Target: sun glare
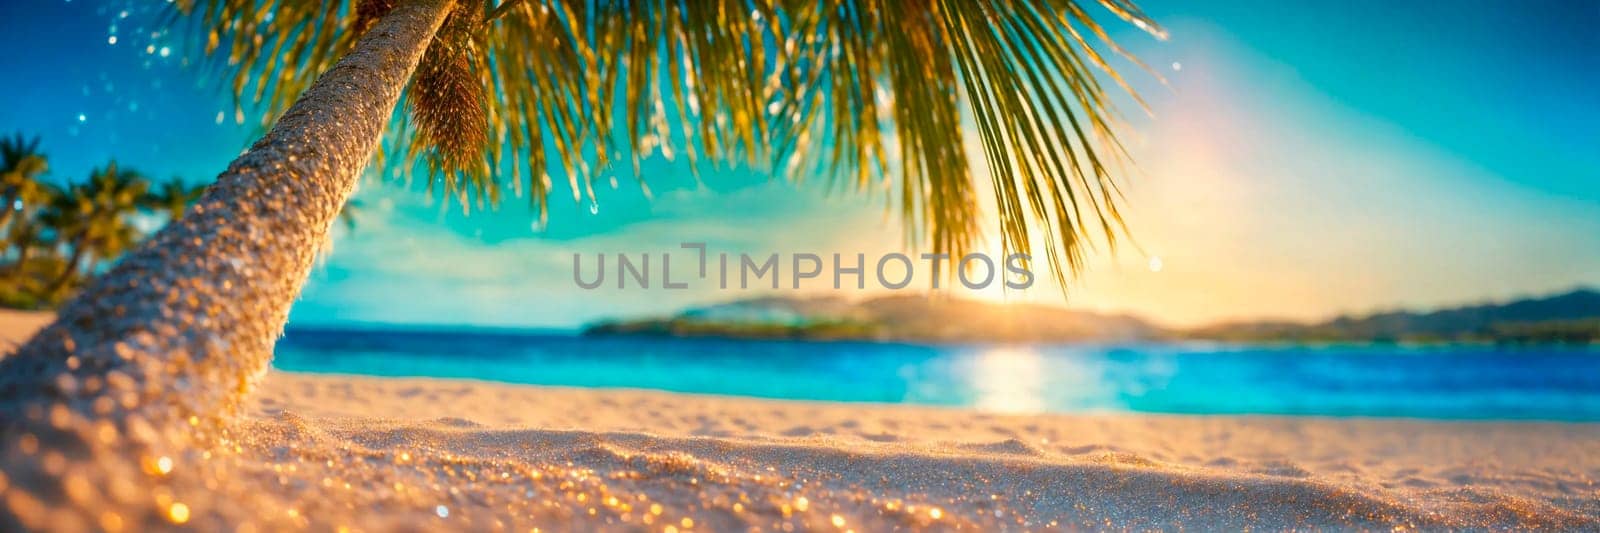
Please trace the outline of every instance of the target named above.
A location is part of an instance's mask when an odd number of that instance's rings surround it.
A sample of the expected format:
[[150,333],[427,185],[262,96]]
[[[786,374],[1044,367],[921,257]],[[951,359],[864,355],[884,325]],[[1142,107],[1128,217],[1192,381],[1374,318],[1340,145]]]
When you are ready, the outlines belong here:
[[1036,413],[1044,410],[1045,402],[1042,394],[1044,371],[1040,354],[1031,350],[1019,348],[997,348],[981,353],[976,359],[971,377],[974,390],[978,396],[975,403],[979,409],[998,413]]

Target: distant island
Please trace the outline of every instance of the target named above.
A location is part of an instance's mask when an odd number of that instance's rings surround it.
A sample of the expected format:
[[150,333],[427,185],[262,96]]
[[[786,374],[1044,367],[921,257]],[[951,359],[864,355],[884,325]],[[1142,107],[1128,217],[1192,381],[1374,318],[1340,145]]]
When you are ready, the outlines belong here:
[[585,329],[585,335],[606,335],[715,336],[751,338],[846,339],[946,342],[988,341],[1129,341],[1165,337],[1168,332],[1139,318],[1125,315],[1107,315],[1036,304],[1004,304],[949,298],[931,298],[921,295],[895,295],[852,301],[838,297],[762,297],[689,309],[670,317],[597,323]]
[[1578,289],[1549,297],[1522,299],[1504,303],[1471,305],[1425,312],[1409,311],[1392,311],[1357,317],[1343,316],[1323,322],[1307,324],[1288,322],[1243,322],[1215,325],[1183,332],[1188,338],[1239,341],[1341,342],[1406,342],[1413,343],[1480,342],[1523,344],[1532,343],[1556,343],[1587,344],[1600,342],[1600,290]]
[[598,322],[584,329],[584,335],[708,336],[740,338],[941,342],[1114,342],[1184,340],[1317,343],[1364,342],[1429,343],[1578,344],[1600,343],[1600,291],[1582,288],[1558,295],[1429,311],[1393,311],[1361,316],[1344,316],[1318,323],[1275,321],[1234,322],[1184,330],[1164,328],[1136,316],[1097,313],[1036,304],[1004,304],[962,299],[904,295],[884,296],[855,301],[837,297],[761,297],[688,309],[669,317]]

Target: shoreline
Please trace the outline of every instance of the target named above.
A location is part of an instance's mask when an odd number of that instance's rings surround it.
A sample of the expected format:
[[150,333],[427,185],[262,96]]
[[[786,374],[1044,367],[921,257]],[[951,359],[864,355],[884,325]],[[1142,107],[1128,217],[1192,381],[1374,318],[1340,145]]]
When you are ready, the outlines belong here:
[[[355,373],[290,370],[273,367],[268,376],[287,376],[291,382],[306,380],[336,380],[406,382],[414,381],[424,385],[440,382],[470,387],[525,389],[551,395],[572,394],[660,395],[704,398],[709,401],[744,401],[851,408],[927,410],[957,414],[964,413],[1004,418],[1053,417],[1099,419],[1136,418],[1170,419],[1223,419],[1243,421],[1322,421],[1333,422],[1462,425],[1536,425],[1577,426],[1592,425],[1600,429],[1600,420],[1545,418],[1447,418],[1412,416],[1317,414],[1164,412],[1152,411],[1106,410],[1015,412],[989,410],[967,406],[878,401],[832,400],[751,396],[708,392],[693,392],[637,387],[582,386],[537,384],[468,377],[394,376]],[[315,412],[328,413],[317,406],[297,405]]]

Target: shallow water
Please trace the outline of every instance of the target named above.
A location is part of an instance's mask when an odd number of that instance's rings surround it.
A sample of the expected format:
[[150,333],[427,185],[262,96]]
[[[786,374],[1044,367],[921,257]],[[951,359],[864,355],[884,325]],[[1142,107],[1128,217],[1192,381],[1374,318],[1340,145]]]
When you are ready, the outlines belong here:
[[970,407],[997,412],[1119,412],[1365,416],[1447,419],[1524,419],[1600,421],[1600,348],[1507,348],[1487,346],[1406,347],[1387,345],[1324,347],[1270,347],[1212,344],[1042,345],[921,345],[892,343],[771,341],[623,337],[591,338],[545,333],[372,331],[292,328],[278,346],[274,367],[299,372],[467,378],[540,385],[639,388],[682,392],[787,399],[895,403]]

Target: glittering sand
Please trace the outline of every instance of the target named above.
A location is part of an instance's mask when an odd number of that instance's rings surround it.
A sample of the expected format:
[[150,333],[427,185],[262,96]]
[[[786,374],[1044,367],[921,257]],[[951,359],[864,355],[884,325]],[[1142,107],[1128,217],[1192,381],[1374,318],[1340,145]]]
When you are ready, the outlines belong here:
[[[164,455],[121,459],[132,466],[105,489],[125,503],[73,514],[61,510],[97,504],[73,503],[82,466],[65,459],[62,501],[41,501],[13,489],[4,502],[21,520],[54,528],[136,530],[177,523],[205,530],[352,529],[363,530],[749,530],[1042,529],[1255,528],[1600,529],[1600,424],[1476,423],[1269,417],[1003,415],[919,407],[775,401],[638,391],[550,388],[436,379],[400,379],[272,373],[227,428],[199,436],[191,447]],[[42,445],[29,453],[46,463],[64,461]]]
[[1256,527],[1465,528],[1545,527],[1591,529],[1600,525],[1600,425],[1533,423],[1443,423],[1397,420],[1140,416],[1008,416],[949,409],[758,400],[649,392],[547,388],[432,379],[388,379],[279,373],[269,376],[243,432],[252,455],[334,459],[333,468],[298,460],[299,469],[262,488],[313,520],[354,520],[361,513],[397,525],[482,527],[594,525],[732,529],[888,529],[920,526],[1042,528]]

